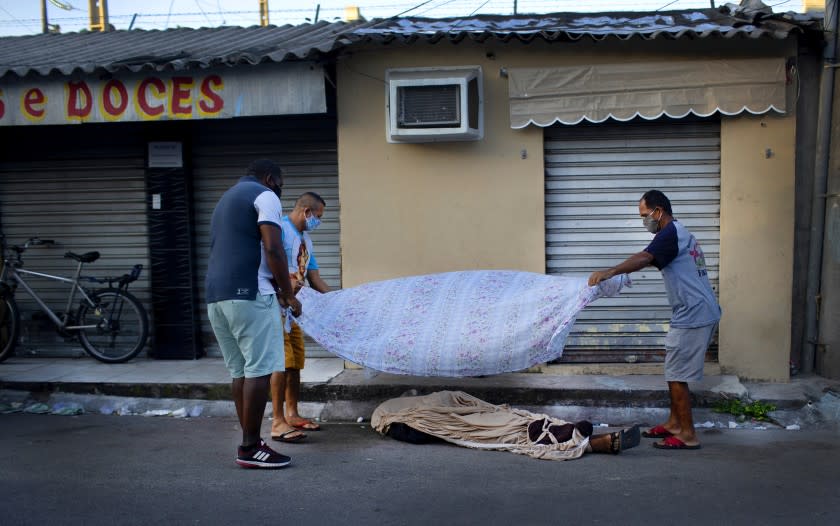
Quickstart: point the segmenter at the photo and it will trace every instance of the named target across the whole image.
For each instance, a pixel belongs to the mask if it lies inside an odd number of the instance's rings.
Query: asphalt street
[[[322,432],[310,432],[307,442],[277,448],[293,458],[292,466],[279,470],[244,470],[233,462],[239,431],[235,419],[85,415],[75,416],[0,414],[0,498],[3,524],[317,524],[452,525],[631,524],[797,524],[834,522],[840,509],[840,453],[836,431],[734,430],[709,429],[699,432],[704,448],[698,451],[658,451],[648,441],[617,456],[590,454],[578,460],[562,462],[539,460],[504,452],[476,451],[447,444],[413,445],[378,436],[367,424],[325,424]]]

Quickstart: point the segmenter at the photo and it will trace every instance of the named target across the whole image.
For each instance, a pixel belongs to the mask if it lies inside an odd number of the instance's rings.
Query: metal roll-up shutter
[[[337,147],[335,118],[327,116],[301,116],[296,117],[248,118],[203,123],[197,130],[193,140],[194,208],[196,227],[197,278],[198,282],[203,343],[209,355],[219,355],[218,346],[207,317],[204,284],[209,253],[209,226],[214,207],[223,193],[246,173],[247,166],[255,159],[267,158],[277,161],[284,170],[284,182],[282,202],[284,213],[290,212],[297,197],[305,191],[313,191],[321,195],[327,203],[321,226],[311,235],[321,275],[332,289],[341,288],[341,268],[339,238],[339,219]],[[307,337],[306,342],[306,355],[311,357],[332,356]]]
[[[720,126],[717,120],[663,120],[550,127],[545,130],[546,209],[546,267],[549,274],[587,276],[593,271],[611,267],[645,248],[653,237],[643,227],[638,212],[638,201],[647,189],[660,189],[670,198],[674,214],[696,237],[704,251],[712,285],[717,293],[719,262],[720,160]],[[653,266],[632,274],[633,285],[617,297],[600,299],[582,311],[567,342],[562,362],[649,362],[663,360],[663,344],[671,313],[660,272]],[[716,345],[712,345],[706,359],[716,359]]]
[[[148,277],[148,254],[144,168],[145,142],[139,140],[138,126],[118,124],[16,127],[0,129],[3,151],[0,161],[0,226],[9,244],[23,244],[30,236],[54,240],[59,244],[53,247],[32,247],[23,256],[25,269],[70,277],[76,269],[76,262],[63,257],[66,251],[80,253],[99,250],[101,258],[84,266],[83,275],[100,277],[126,274],[134,264],[144,264],[144,271],[130,289],[148,308],[150,297]],[[21,341],[16,352],[51,356],[74,356],[84,353],[77,340],[62,338],[25,291],[19,288],[16,297],[21,309],[22,321]],[[64,312],[70,287],[61,282],[25,277],[27,281],[52,309]],[[74,313],[80,302],[77,298],[72,307]],[[91,283],[90,288],[100,287]]]

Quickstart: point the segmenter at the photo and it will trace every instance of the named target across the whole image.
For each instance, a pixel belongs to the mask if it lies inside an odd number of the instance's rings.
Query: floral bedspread
[[[296,319],[304,332],[330,351],[345,359],[375,370],[404,375],[458,377],[488,375],[517,371],[558,358],[562,355],[565,340],[580,310],[600,297],[616,295],[629,280],[626,275],[618,276],[589,288],[586,279],[513,271],[460,271],[375,282],[324,294],[305,287],[297,295],[303,306],[302,316]]]

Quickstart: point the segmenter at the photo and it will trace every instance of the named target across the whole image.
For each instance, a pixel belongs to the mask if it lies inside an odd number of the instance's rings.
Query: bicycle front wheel
[[[20,327],[20,316],[18,308],[13,297],[9,295],[3,295],[0,299],[0,362],[13,355],[17,343]]]
[[[144,346],[148,335],[148,320],[146,312],[141,303],[130,293],[117,289],[107,289],[95,292],[92,296],[93,306],[84,301],[79,310],[78,319],[79,326],[95,326],[92,328],[80,329],[79,338],[82,345],[89,354],[100,361],[108,363],[121,363],[129,360],[138,354]]]

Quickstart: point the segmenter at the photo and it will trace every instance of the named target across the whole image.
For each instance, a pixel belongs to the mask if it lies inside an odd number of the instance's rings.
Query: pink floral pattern
[[[588,287],[586,279],[512,271],[461,271],[376,282],[323,294],[306,287],[297,295],[303,306],[303,315],[296,320],[305,332],[328,350],[348,360],[379,371],[405,375],[462,377],[496,374],[520,370],[561,357],[566,339],[580,310],[600,297],[616,295],[630,280],[625,276],[617,276],[594,287]]]

